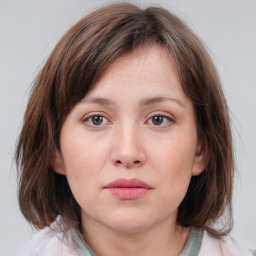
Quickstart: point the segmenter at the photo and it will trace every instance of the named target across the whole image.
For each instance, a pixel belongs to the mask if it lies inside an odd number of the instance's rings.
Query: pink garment
[[[212,237],[205,231],[203,237],[201,248],[198,256],[252,256],[252,255],[249,250],[243,247],[238,243],[231,237],[226,238],[222,240],[221,239],[217,239]]]
[[[54,231],[49,228],[46,228],[35,234],[23,253],[18,256],[79,256],[74,247],[71,238],[74,234],[75,230],[70,230],[66,233],[65,238],[62,232]],[[203,237],[201,248],[198,256],[253,256],[248,250],[237,243],[233,238],[229,237],[222,240],[211,237],[205,230]],[[91,255],[89,251],[84,252],[84,254],[89,256]]]
[[[78,255],[75,249],[72,245],[72,243],[70,239],[71,232],[68,232],[67,235],[64,236],[61,232],[57,232],[52,230],[48,227],[47,227],[33,235],[32,239],[21,254],[17,255],[20,256],[78,256]]]

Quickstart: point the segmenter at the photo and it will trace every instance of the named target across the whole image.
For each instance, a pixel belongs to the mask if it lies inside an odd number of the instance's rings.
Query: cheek
[[[194,155],[194,146],[188,142],[191,140],[184,140],[184,138],[181,140],[175,139],[162,144],[158,149],[151,152],[151,165],[153,166],[158,178],[158,182],[163,188],[161,191],[162,197],[168,200],[172,200],[178,204],[182,201],[187,191],[189,184],[191,178],[193,165]]]
[[[190,174],[191,176],[191,170],[192,170],[195,152],[195,143],[191,143],[192,139],[186,138],[181,139],[175,138],[176,139],[171,139],[163,141],[157,145],[152,145],[148,147],[153,149],[148,151],[150,155],[149,159],[151,159],[151,164],[156,166],[155,168],[160,172],[165,171],[167,176],[175,175]]]
[[[106,161],[107,153],[106,143],[102,143],[87,136],[86,137],[82,135],[80,136],[77,134],[72,134],[63,140],[62,148],[64,149],[62,153],[65,160],[65,166],[67,175],[75,175],[79,176],[78,178],[82,176],[89,176],[93,175],[101,170],[104,162]]]
[[[63,143],[63,150],[64,148],[63,156],[65,160],[65,170],[67,179],[71,190],[75,198],[79,205],[83,208],[87,205],[93,203],[95,194],[97,194],[101,184],[100,175],[105,159],[105,151],[102,147],[98,147],[98,145],[87,140],[76,140],[74,139],[70,140],[66,139]]]
[[[87,205],[91,205],[93,203],[95,194],[97,193],[100,187],[100,179],[99,179],[104,159],[104,152],[102,152],[98,149],[94,147],[87,142],[83,142],[75,143],[73,140],[72,145],[70,142],[69,147],[65,147],[65,151],[63,154],[65,160],[65,164],[66,176],[71,190],[75,198],[79,205],[83,208]]]

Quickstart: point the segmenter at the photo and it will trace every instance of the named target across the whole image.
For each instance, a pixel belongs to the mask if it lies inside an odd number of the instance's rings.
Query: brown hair
[[[65,176],[60,175],[54,172],[52,165],[56,151],[59,147],[59,138],[60,130],[65,119],[71,110],[88,92],[94,85],[104,70],[120,56],[137,48],[155,44],[160,45],[170,53],[177,69],[183,90],[193,103],[198,127],[198,133],[204,144],[208,157],[208,163],[204,172],[197,176],[192,177],[187,193],[178,210],[177,223],[182,226],[199,228],[207,230],[213,235],[219,237],[226,234],[231,230],[232,224],[231,204],[232,198],[233,168],[232,138],[230,129],[228,109],[218,76],[210,57],[197,36],[178,18],[163,8],[153,7],[142,9],[132,4],[123,3],[109,5],[97,10],[85,17],[72,27],[60,40],[35,80],[25,114],[23,127],[18,142],[16,154],[16,160],[19,171],[19,201],[21,210],[28,221],[39,228],[50,225],[60,214],[68,224],[72,221],[80,222],[80,208],[71,192]],[[218,230],[214,229],[212,225],[217,219],[223,215],[227,208],[230,217],[227,221],[227,225]]]

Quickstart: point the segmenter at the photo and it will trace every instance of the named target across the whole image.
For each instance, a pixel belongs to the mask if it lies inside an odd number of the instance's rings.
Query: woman
[[[20,168],[19,200],[23,215],[36,227],[42,229],[34,238],[24,255],[215,255],[252,255],[227,236],[232,227],[233,152],[228,110],[218,77],[211,59],[196,35],[176,17],[164,9],[158,8],[141,9],[131,4],[121,3],[107,6],[88,15],[71,28],[58,43],[35,81],[26,112],[16,154],[17,163]],[[217,229],[213,226],[225,212],[227,222]]]

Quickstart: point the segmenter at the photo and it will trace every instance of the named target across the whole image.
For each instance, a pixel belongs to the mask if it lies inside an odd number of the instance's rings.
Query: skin
[[[73,194],[81,207],[82,219],[82,230],[85,240],[98,255],[179,255],[185,244],[189,230],[176,224],[177,210],[187,191],[191,176],[200,174],[204,170],[205,162],[205,156],[201,149],[201,144],[197,136],[196,122],[192,103],[185,95],[182,89],[175,69],[168,53],[158,46],[152,46],[134,51],[119,58],[107,69],[91,91],[73,109],[67,117],[61,130],[60,139],[60,152],[56,152],[54,168],[56,172],[66,176]],[[135,200],[122,200],[113,196],[104,186],[119,178],[137,178],[149,184],[152,188],[148,193]]]

